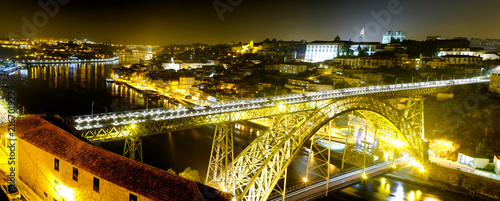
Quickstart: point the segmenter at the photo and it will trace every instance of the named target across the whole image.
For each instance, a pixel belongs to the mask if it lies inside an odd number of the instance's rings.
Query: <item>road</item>
[[[320,196],[325,193],[327,180],[319,180],[306,185],[296,188],[292,187],[291,191],[287,189],[285,197],[287,201],[300,200],[307,199],[313,197]],[[362,170],[363,169],[359,168],[354,170],[349,171],[330,177],[329,184],[329,189],[332,190],[340,189],[354,184],[360,181],[362,177]],[[392,171],[392,161],[382,163],[369,165],[365,170],[365,174],[371,177],[372,176],[385,173],[388,171]],[[396,164],[398,167],[405,164],[408,160],[407,158],[405,159],[401,158],[396,160]],[[270,196],[268,200],[272,200],[279,201],[283,198],[279,195]]]
[[[466,173],[474,174],[479,176],[486,177],[492,179],[499,180],[500,182],[500,175],[497,175],[492,173],[479,170],[473,168],[469,166],[452,161],[431,157],[429,158],[431,162],[441,166],[453,169],[456,169]]]

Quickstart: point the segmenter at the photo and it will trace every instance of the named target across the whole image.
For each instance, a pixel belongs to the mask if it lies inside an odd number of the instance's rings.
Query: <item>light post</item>
[[[485,67],[481,68],[480,72],[480,76],[482,76],[482,73],[484,69],[484,68]]]

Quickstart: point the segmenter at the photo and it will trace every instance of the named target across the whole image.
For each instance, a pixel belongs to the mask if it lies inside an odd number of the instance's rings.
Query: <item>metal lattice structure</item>
[[[408,100],[407,99],[407,104],[405,109],[404,116],[410,121],[414,128],[420,135],[423,140],[424,138],[424,98],[421,96],[410,96]]]
[[[131,138],[127,138],[125,141],[125,146],[123,156],[127,157],[133,160],[140,161],[138,162],[143,162],[142,145],[142,139],[141,139],[138,137],[135,137]]]
[[[145,111],[138,111],[80,116],[69,118],[75,127],[82,132],[82,136],[93,142],[103,142],[127,139],[124,154],[132,158],[142,160],[142,144],[139,137],[217,124],[206,181],[232,194],[236,200],[265,200],[275,190],[284,195],[286,185],[287,167],[300,148],[322,128],[338,115],[351,112],[351,118],[358,116],[366,119],[363,151],[362,155],[349,154],[351,148],[349,142],[350,132],[347,137],[342,162],[361,164],[365,167],[367,162],[366,131],[369,125],[374,130],[378,145],[372,149],[370,155],[378,154],[387,159],[395,160],[397,151],[409,152],[417,161],[425,160],[423,136],[423,100],[422,96],[451,91],[456,87],[461,85],[487,82],[487,80],[471,79],[443,81],[351,88],[320,92],[245,100],[203,107],[186,108],[175,110],[156,109]],[[271,116],[275,119],[271,127],[248,146],[235,159],[233,148],[233,122],[262,118]],[[410,97],[405,111],[401,112],[388,103],[381,100]],[[320,139],[331,141],[328,136],[322,135]],[[398,151],[390,145],[398,143]],[[325,156],[324,164],[329,163],[329,157]],[[281,184],[280,188],[274,187]]]
[[[207,184],[214,186],[225,191],[230,188],[227,183],[229,174],[225,174],[228,172],[234,157],[233,142],[234,124],[221,124],[216,126],[215,132],[213,140],[211,152],[211,156],[209,162],[206,180]]]
[[[265,200],[272,191],[277,182],[288,166],[292,159],[297,153],[300,147],[323,126],[338,115],[350,111],[365,111],[369,115],[374,115],[388,122],[397,132],[399,139],[405,140],[407,151],[410,153],[419,161],[422,154],[418,152],[422,145],[420,137],[413,128],[409,121],[403,117],[401,113],[393,107],[386,103],[377,99],[366,97],[354,97],[349,99],[337,99],[319,107],[315,111],[295,113],[287,115],[277,122],[266,132],[253,142],[241,153],[236,158],[230,173],[232,177],[231,185],[236,187],[230,191],[235,195],[237,200]]]
[[[404,84],[362,87],[341,89],[303,94],[296,94],[272,97],[268,98],[260,98],[226,103],[196,108],[184,108],[173,110],[161,109],[153,109],[77,116],[66,119],[79,130],[85,138],[92,142],[104,142],[120,140],[132,137],[139,137],[182,130],[191,129],[210,125],[214,125],[275,116],[294,112],[311,111],[335,98],[345,98],[347,99],[358,96],[366,96],[383,99],[400,98],[409,97],[415,95],[427,95],[451,91],[454,87],[466,84],[471,84],[489,82],[489,80],[483,80],[473,78],[468,79],[449,81],[440,81]],[[131,125],[134,125],[137,132],[132,133],[130,130]],[[288,107],[286,112],[281,109],[284,105]]]

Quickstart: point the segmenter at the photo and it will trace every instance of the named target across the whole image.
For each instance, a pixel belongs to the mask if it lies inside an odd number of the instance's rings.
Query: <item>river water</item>
[[[145,99],[143,94],[126,86],[113,83],[106,83],[105,79],[111,72],[112,68],[118,66],[118,63],[98,63],[94,64],[80,64],[40,65],[20,70],[8,78],[9,89],[17,92],[17,103],[23,105],[30,114],[43,113],[58,114],[63,117],[86,114],[99,113],[105,112],[106,108],[110,111],[118,111],[140,109],[145,108]],[[189,167],[198,171],[204,182],[210,153],[214,127],[205,127],[196,129],[149,136],[143,138],[143,149],[144,163],[164,170],[171,168],[178,173]],[[364,184],[359,184],[330,195],[320,200],[430,200],[477,200],[470,197],[436,189],[422,187],[382,177],[377,177]],[[255,138],[265,130],[265,128],[247,124],[236,124],[234,139],[236,155]],[[301,152],[293,161],[288,170],[288,185],[299,184],[306,171],[307,157],[306,148],[302,148]],[[123,154],[124,141],[102,143],[102,147],[118,154]],[[165,99],[148,99],[148,107],[165,107]],[[92,109],[92,100],[96,103]],[[332,164],[338,166],[338,160]]]

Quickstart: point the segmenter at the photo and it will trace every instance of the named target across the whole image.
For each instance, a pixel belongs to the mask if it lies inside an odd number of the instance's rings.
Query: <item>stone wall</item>
[[[500,197],[500,181],[493,179],[463,172],[459,170],[440,166],[434,164],[426,165],[426,170],[424,174],[417,171],[412,168],[407,168],[400,170],[408,174],[427,180],[424,186],[430,186],[443,189],[466,194],[473,195],[485,196],[490,198],[499,199]]]
[[[500,94],[500,74],[491,74],[489,87],[489,91],[495,93]]]

